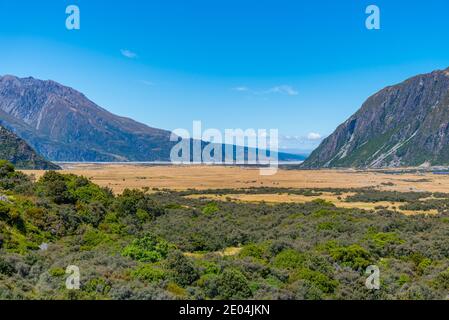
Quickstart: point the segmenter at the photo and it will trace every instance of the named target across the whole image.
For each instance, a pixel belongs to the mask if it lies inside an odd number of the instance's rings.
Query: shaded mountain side
[[[41,156],[36,153],[26,142],[9,131],[3,127],[0,126],[0,160],[7,160],[14,164],[17,168],[24,169],[34,169],[55,170],[60,169],[58,166],[46,160]]]
[[[169,159],[169,145],[174,143],[169,142],[170,132],[152,128],[127,118],[116,116],[97,105],[75,90],[52,81],[44,81],[31,78],[19,78],[12,76],[5,76],[0,78],[0,117],[4,125],[26,140],[39,152],[48,158],[57,161],[142,161],[165,160]]]
[[[19,78],[10,75],[0,77],[0,124],[6,127],[25,140],[42,155],[54,161],[90,161],[94,162],[135,161],[170,161],[170,152],[175,143],[170,140],[171,132],[164,130],[152,128],[131,119],[117,116],[100,107],[75,90],[52,81],[44,81],[31,78]],[[280,161],[303,160],[301,156],[279,153]]]
[[[371,168],[430,165],[449,165],[449,68],[413,77],[397,85],[388,87],[371,96],[356,113],[337,128],[332,135],[325,139],[303,164],[302,168],[343,167],[356,167]]]

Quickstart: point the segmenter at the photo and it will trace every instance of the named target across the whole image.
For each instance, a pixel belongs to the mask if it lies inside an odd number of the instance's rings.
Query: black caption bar
[[[400,316],[400,317],[424,315],[428,318],[433,314],[449,308],[449,301],[320,301],[0,301],[0,312],[12,311],[15,316],[23,316],[28,313],[34,316],[42,315],[49,319],[73,318],[84,319],[88,314],[89,318],[107,319],[105,318],[129,320],[139,319],[163,319],[250,319],[313,319],[326,316],[326,317],[352,319],[362,319],[374,317],[381,319],[387,316]]]

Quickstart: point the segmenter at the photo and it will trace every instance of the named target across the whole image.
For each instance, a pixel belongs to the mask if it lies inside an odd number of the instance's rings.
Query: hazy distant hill
[[[320,146],[313,152],[302,166],[306,168],[335,167],[388,167],[430,165],[449,165],[449,68],[413,77],[400,84],[388,87],[370,97],[363,105],[361,109],[336,129],[334,133],[322,142]]]
[[[17,168],[26,169],[59,169],[59,167],[47,161],[42,157],[35,152],[27,143],[6,129],[0,126],[0,160],[7,160],[13,163]]]

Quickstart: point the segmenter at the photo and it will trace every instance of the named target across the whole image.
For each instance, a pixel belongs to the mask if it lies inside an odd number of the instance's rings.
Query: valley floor
[[[400,173],[396,170],[376,170],[368,171],[346,170],[293,170],[281,169],[273,176],[261,176],[257,168],[230,167],[220,166],[186,166],[123,164],[81,164],[63,164],[63,173],[72,173],[90,178],[93,182],[102,186],[111,188],[115,193],[120,193],[127,188],[164,188],[174,190],[184,190],[193,188],[201,190],[223,188],[241,188],[262,187],[285,188],[357,188],[374,187],[380,190],[407,192],[413,191],[442,192],[449,193],[449,174],[436,174],[432,172],[407,171]],[[23,171],[28,174],[33,174],[38,178],[43,175],[45,171]]]

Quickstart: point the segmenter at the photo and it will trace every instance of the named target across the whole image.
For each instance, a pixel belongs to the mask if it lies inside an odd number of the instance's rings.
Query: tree
[[[43,175],[39,181],[39,183],[45,195],[51,199],[51,200],[57,204],[70,204],[75,202],[74,198],[69,192],[67,184],[67,180],[65,176],[57,172],[53,171],[48,171]]]
[[[224,299],[242,299],[249,298],[252,294],[251,290],[248,284],[246,277],[239,271],[235,269],[229,268],[231,269],[225,269],[224,271],[218,279],[218,292],[220,297]]]
[[[0,160],[0,179],[2,179],[10,176],[15,170],[13,164],[5,160]]]
[[[170,269],[173,280],[178,284],[182,286],[186,286],[191,284],[199,278],[199,275],[197,270],[189,259],[183,255],[184,254],[180,251],[177,250],[170,253],[167,258],[167,267]]]
[[[1,257],[0,258],[0,274],[6,275],[8,276],[12,276],[16,271],[13,265],[8,261],[7,261]]]
[[[155,201],[147,194],[138,190],[132,190],[126,189],[123,194],[118,197],[115,202],[115,208],[119,216],[129,216],[127,215],[136,216],[139,211],[144,211],[148,213],[151,217],[156,217],[164,214],[165,210],[157,205]]]

